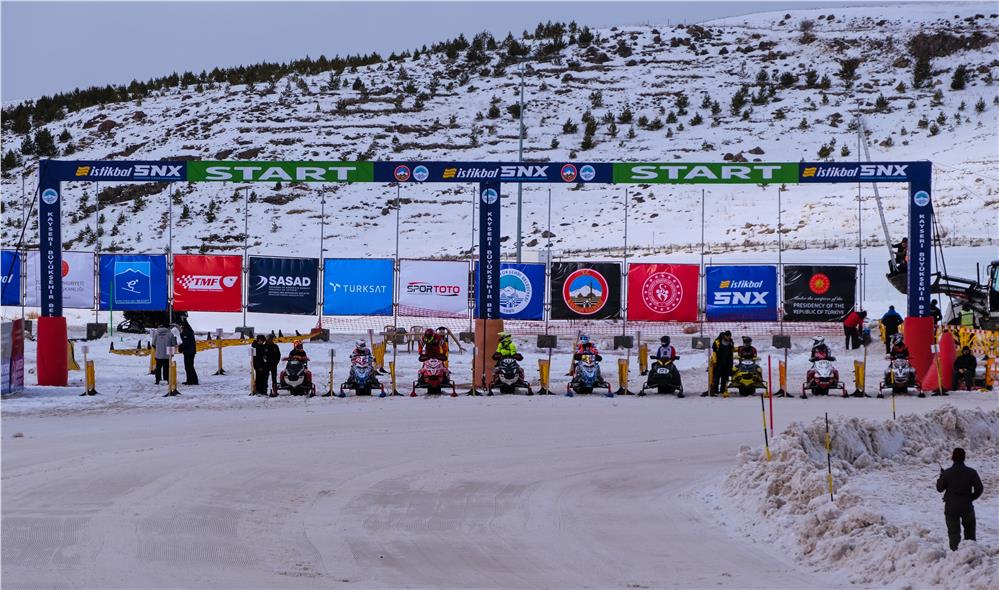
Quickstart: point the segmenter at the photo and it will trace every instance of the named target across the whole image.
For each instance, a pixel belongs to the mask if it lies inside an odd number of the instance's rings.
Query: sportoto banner
[[[706,266],[706,321],[775,321],[778,317],[777,272],[775,266],[765,265],[761,266]]]
[[[63,308],[93,309],[94,304],[94,254],[89,252],[64,252],[61,257],[62,297]],[[25,305],[33,307],[41,305],[40,265],[41,259],[38,251],[29,251],[27,255],[27,267]]]
[[[621,267],[619,263],[558,262],[551,264],[551,319],[615,319],[621,316]]]
[[[541,264],[500,263],[499,296],[499,310],[501,319],[536,320],[542,320],[544,311],[545,265]],[[479,279],[478,275],[479,263],[475,263],[476,290],[479,286]],[[476,297],[476,317],[479,317],[478,302]]]
[[[393,314],[394,280],[393,259],[327,259],[324,261],[323,310],[324,315],[376,315],[389,316]]]
[[[698,297],[699,269],[698,265],[646,264],[630,264],[628,268],[628,319],[638,321],[697,321]]]
[[[855,307],[856,267],[791,265],[784,267],[784,320],[789,321],[820,322],[839,321]]]
[[[400,265],[400,276],[399,313],[403,315],[446,317],[467,317],[468,309],[469,266],[467,262],[452,261],[401,260]]]
[[[249,270],[247,308],[249,312],[314,315],[317,307],[318,259],[302,258],[275,258],[250,256],[249,261]]]
[[[173,308],[180,311],[203,311],[236,312],[241,311],[242,293],[242,260],[241,256],[193,255],[174,255],[174,264],[173,291]]]
[[[9,306],[15,306],[20,304],[21,298],[21,259],[19,253],[15,251],[3,251],[0,254],[0,305]]]
[[[101,310],[146,311],[157,311],[167,309],[167,263],[165,255],[111,255],[100,255],[99,262],[99,305]]]

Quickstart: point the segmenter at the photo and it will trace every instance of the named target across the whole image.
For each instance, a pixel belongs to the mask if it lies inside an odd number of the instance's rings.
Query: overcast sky
[[[2,101],[7,102],[89,86],[142,80],[178,72],[310,56],[378,52],[383,55],[486,29],[497,36],[532,28],[542,20],[572,21],[591,26],[693,22],[754,12],[853,5],[859,2],[410,2],[22,2],[3,0],[0,9],[2,24]]]

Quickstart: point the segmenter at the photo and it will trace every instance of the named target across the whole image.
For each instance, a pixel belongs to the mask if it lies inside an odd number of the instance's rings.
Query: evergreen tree
[[[4,155],[2,159],[2,168],[5,175],[8,175],[10,170],[21,165],[21,159],[19,155],[12,150],[8,150]]]
[[[920,55],[916,60],[913,71],[913,88],[922,88],[926,82],[931,78],[931,69],[930,58],[926,55]]]
[[[967,69],[965,65],[960,65],[955,69],[950,86],[951,90],[961,90],[965,89],[967,76]]]
[[[55,141],[51,133],[46,128],[41,128],[36,132],[34,140],[36,154],[41,157],[58,157],[59,151],[55,144]]]
[[[71,134],[69,133],[68,128],[64,128],[58,137],[58,141],[61,143],[65,143],[71,140],[72,138]]]

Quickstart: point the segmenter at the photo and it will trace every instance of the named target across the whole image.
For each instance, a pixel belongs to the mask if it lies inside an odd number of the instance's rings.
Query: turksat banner
[[[776,321],[778,316],[777,271],[775,266],[707,266],[706,271],[706,320],[711,321]]]
[[[247,312],[311,315],[315,314],[317,305],[318,260],[306,258],[275,258],[251,256],[249,260],[249,274]]]
[[[154,311],[165,310],[167,306],[167,264],[165,255],[101,255],[99,261],[99,304],[101,310]]]
[[[324,261],[323,310],[324,315],[376,315],[391,316],[393,312],[393,260],[385,259],[328,259]]]

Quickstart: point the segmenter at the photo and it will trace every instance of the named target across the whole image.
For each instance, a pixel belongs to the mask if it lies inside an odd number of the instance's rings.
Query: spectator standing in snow
[[[858,348],[862,341],[862,336],[863,322],[867,315],[867,311],[860,311],[854,310],[847,314],[843,321],[844,333],[846,340],[846,348],[849,350]]]
[[[977,471],[965,465],[966,454],[963,448],[955,448],[952,454],[953,465],[945,471],[942,467],[936,485],[937,492],[943,492],[944,510],[950,549],[957,551],[961,537],[961,528],[964,527],[964,540],[976,540],[975,530],[976,522],[973,502],[983,494],[983,486]]]
[[[884,338],[886,354],[890,352],[892,336],[899,332],[899,328],[903,322],[903,318],[898,313],[892,304],[886,313],[881,317],[881,323],[884,328]]]
[[[267,395],[267,387],[268,367],[266,341],[264,335],[259,334],[251,345],[253,353],[252,360],[252,367],[254,371],[254,392],[250,395]]]
[[[181,324],[179,352],[183,353],[185,373],[185,380],[184,385],[198,385],[199,381],[194,364],[195,353],[197,352],[195,335],[193,329],[186,320],[182,320]]]
[[[271,396],[276,396],[278,371],[281,358],[282,357],[279,346],[275,343],[273,334],[266,336],[266,345],[265,343],[266,355],[267,371],[270,377],[272,387]]]
[[[974,381],[977,364],[977,359],[972,353],[970,347],[966,346],[962,348],[962,354],[955,359],[954,365],[953,390],[961,390],[963,385],[965,390],[974,390]]]
[[[731,332],[727,330],[719,334],[712,344],[712,354],[714,362],[712,372],[712,382],[709,387],[708,395],[717,395],[725,392],[733,370],[734,348]]]
[[[157,329],[153,337],[153,343],[155,359],[155,382],[157,385],[168,378],[169,359],[170,359],[169,349],[177,344],[175,338],[170,329],[164,325]]]

